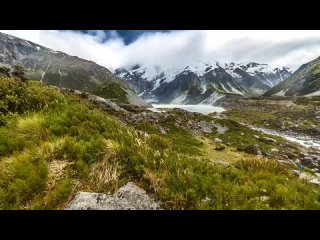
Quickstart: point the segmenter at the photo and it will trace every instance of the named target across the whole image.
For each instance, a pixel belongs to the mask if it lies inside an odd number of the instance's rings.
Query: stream
[[[311,137],[307,136],[296,136],[285,133],[281,133],[277,131],[249,125],[243,124],[244,125],[254,130],[260,131],[264,133],[274,135],[279,136],[288,140],[289,141],[297,143],[305,147],[310,148],[315,148],[319,150],[320,150],[320,141],[316,140]]]

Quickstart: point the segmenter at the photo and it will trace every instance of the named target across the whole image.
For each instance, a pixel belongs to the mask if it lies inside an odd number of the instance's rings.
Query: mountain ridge
[[[294,74],[287,79],[276,86],[272,88],[263,95],[264,97],[273,96],[320,96],[320,57],[319,57],[311,61],[300,66],[294,73]]]
[[[133,92],[132,86],[125,81],[117,77],[108,69],[99,65],[92,61],[69,55],[60,51],[56,51],[32,42],[6,34],[0,32],[0,67],[4,75],[10,76],[10,68],[21,65],[24,69],[26,77],[30,79],[35,80],[59,87],[83,91],[91,93],[102,93],[100,97],[109,98],[106,93],[112,93],[110,98],[114,98],[121,99],[123,104],[128,104],[140,106],[150,106]]]
[[[42,81],[56,86],[70,88],[78,90],[90,89],[100,84],[105,83],[116,82],[128,88],[130,85],[113,75],[109,69],[99,65],[92,61],[69,55],[60,51],[56,51],[51,49],[29,41],[3,33],[0,33],[0,63],[9,66],[20,64],[25,67],[27,76],[31,79]]]
[[[262,94],[292,74],[289,68],[273,68],[266,64],[261,64],[252,62],[245,64],[227,63],[215,62],[214,64],[204,61],[196,61],[183,68],[175,66],[165,67],[156,66],[150,67],[137,64],[129,68],[119,68],[114,71],[114,74],[132,84],[137,93],[148,102],[168,103],[197,104],[204,103],[213,104],[227,95],[242,96],[257,96]]]

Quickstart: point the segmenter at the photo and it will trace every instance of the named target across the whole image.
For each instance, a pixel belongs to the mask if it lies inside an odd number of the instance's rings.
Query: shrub
[[[216,151],[221,151],[225,150],[225,146],[220,144],[219,146],[218,144],[215,148]]]
[[[82,178],[84,178],[88,177],[89,173],[89,171],[88,164],[84,161],[81,159],[77,161],[76,164],[76,169],[79,174]]]
[[[25,74],[25,70],[23,66],[21,65],[15,65],[13,68],[12,73],[12,77],[19,79],[24,82],[26,82],[27,78]]]
[[[71,179],[67,177],[56,184],[53,190],[52,190],[46,195],[44,199],[39,200],[34,204],[33,209],[55,209],[59,208],[60,205],[66,202],[70,196],[72,192],[72,183]]]
[[[259,153],[259,149],[256,145],[250,144],[252,145],[242,146],[237,148],[238,151],[244,151],[246,153],[256,155]]]
[[[13,155],[11,158],[6,159],[1,162],[0,170],[1,180],[3,184],[0,185],[0,191],[3,193],[2,202],[0,205],[6,206],[3,208],[16,208],[22,205],[28,201],[33,199],[36,195],[40,193],[45,189],[48,171],[47,166],[44,161],[41,157],[35,155],[35,153],[31,151],[27,151],[20,154]]]
[[[249,172],[260,171],[265,171],[280,174],[288,174],[288,169],[275,160],[259,158],[253,158],[251,159],[239,160],[233,165],[236,167],[242,170],[249,171]]]
[[[43,115],[35,114],[32,115],[27,117],[19,117],[16,122],[11,123],[15,125],[15,128],[10,132],[9,137],[14,137],[19,138],[25,141],[31,141],[34,143],[36,143],[47,138],[48,133],[46,128],[44,126],[45,119]]]
[[[156,134],[152,134],[148,136],[147,143],[151,148],[156,149],[164,150],[170,146],[170,142],[165,138]]]

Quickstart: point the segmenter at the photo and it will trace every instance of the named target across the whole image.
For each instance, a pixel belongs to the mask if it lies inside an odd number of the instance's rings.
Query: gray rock
[[[65,209],[68,210],[156,210],[160,209],[159,203],[157,203],[147,195],[145,191],[134,184],[135,183],[130,182],[124,186],[119,189],[114,195],[108,195],[100,193],[83,192],[79,192],[76,196],[68,205]]]
[[[89,93],[88,97],[88,101],[89,100],[95,103],[102,108],[106,108],[110,107],[116,111],[128,112],[126,110],[120,107],[116,104],[111,101],[95,95],[90,95]]]
[[[313,159],[309,157],[305,157],[302,159],[301,160],[302,163],[308,164],[312,163]]]
[[[160,133],[164,135],[168,133],[160,126],[159,125],[159,129]]]
[[[278,142],[274,139],[268,137],[265,137],[261,138],[262,141],[271,143],[275,143]]]
[[[213,124],[212,126],[212,124],[205,121],[201,121],[198,123],[198,127],[200,127],[201,131],[205,133],[212,133]]]
[[[269,150],[273,153],[276,153],[280,151],[276,148],[271,148],[271,150]]]
[[[153,106],[149,103],[148,103],[145,101],[140,97],[136,94],[130,90],[125,88],[122,89],[127,92],[127,99],[130,104],[135,106],[144,107],[151,107]]]
[[[316,178],[313,178],[309,180],[309,183],[314,183],[312,184],[320,185],[320,180]]]
[[[214,142],[217,144],[223,143],[221,142],[223,141],[219,138],[214,138]]]
[[[230,129],[226,126],[222,126],[221,124],[216,123],[213,125],[216,129],[218,134],[223,134]]]
[[[296,176],[300,176],[300,171],[298,170],[293,170],[293,172]]]
[[[318,185],[320,185],[320,180],[317,178],[312,176],[312,175],[302,172],[301,174],[300,172],[299,178],[307,181],[310,183]]]
[[[308,157],[310,155],[307,153],[303,152],[299,155],[302,157]]]
[[[310,155],[310,157],[314,160],[319,161],[320,160],[320,156],[316,155]]]

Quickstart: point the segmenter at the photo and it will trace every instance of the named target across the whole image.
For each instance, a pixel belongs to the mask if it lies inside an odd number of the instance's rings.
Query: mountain
[[[302,65],[298,69],[292,76],[287,79],[271,89],[264,94],[264,96],[320,96],[320,56],[312,61]]]
[[[21,65],[25,68],[27,78],[43,82],[60,87],[87,91],[93,93],[101,93],[103,97],[108,98],[107,93],[113,93],[111,98],[115,99],[115,93],[118,93],[118,99],[124,99],[123,103],[144,106],[149,106],[145,102],[132,91],[130,85],[126,82],[113,75],[108,69],[93,62],[75,56],[71,56],[65,53],[47,48],[29,41],[5,34],[0,33],[0,62],[2,70],[9,71],[7,67],[11,67]],[[8,75],[6,72],[1,75]]]
[[[292,74],[288,68],[272,68],[266,64],[261,64],[252,62],[247,64],[225,63],[221,63],[217,62],[213,64],[201,61],[197,61],[183,68],[173,66],[163,67],[156,66],[151,67],[136,65],[129,68],[120,68],[115,71],[115,75],[125,80],[134,86],[135,90],[145,99],[150,102],[167,103],[197,104],[201,103],[210,104],[215,104],[219,99],[232,96],[236,97],[247,96],[256,96],[262,94]]]

